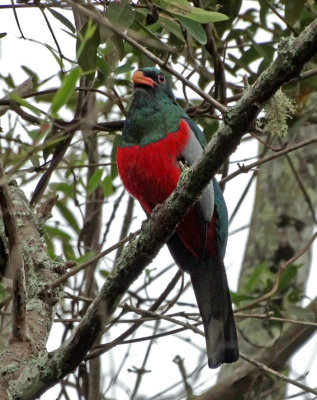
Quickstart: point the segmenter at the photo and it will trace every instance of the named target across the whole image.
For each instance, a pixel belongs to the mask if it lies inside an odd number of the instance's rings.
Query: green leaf
[[[267,277],[268,269],[268,264],[265,262],[256,267],[255,269],[251,275],[245,287],[245,292],[248,293],[252,291],[256,288],[259,287],[259,283],[263,283],[265,277],[266,278]]]
[[[73,33],[77,32],[74,26],[70,20],[68,20],[65,16],[51,8],[48,8],[48,11],[57,19]]]
[[[59,55],[56,50],[51,46],[46,43],[42,43],[41,41],[36,41],[38,40],[28,38],[28,41],[36,43],[47,48],[55,59],[60,67],[61,68],[63,68],[63,61],[64,60],[60,59]]]
[[[59,89],[56,93],[52,101],[52,103],[51,110],[53,114],[56,114],[63,105],[67,104],[68,101],[71,97],[75,90],[76,86],[76,84],[78,80],[82,74],[80,67],[76,67],[65,77],[60,88]]]
[[[64,141],[65,140],[65,136],[58,132],[57,131],[54,127],[50,127],[46,136],[44,140],[43,155],[44,160],[47,161],[48,157],[56,152],[59,147],[60,143]]]
[[[306,0],[298,0],[294,1],[284,0],[285,1],[281,1],[285,4],[285,17],[286,21],[292,25],[294,25],[297,20],[302,16],[302,12],[306,2]]]
[[[254,300],[254,296],[243,294],[231,292],[231,297],[232,301],[235,305],[239,305],[242,302],[246,301],[250,301]]]
[[[75,254],[73,248],[70,244],[69,242],[64,242],[62,243],[63,251],[64,255],[67,260],[75,260]]]
[[[96,253],[92,251],[86,251],[88,252],[78,257],[77,258],[76,260],[77,264],[80,264],[86,261],[92,257],[96,255]]]
[[[91,71],[95,71],[96,67],[97,59],[97,50],[100,43],[100,39],[99,26],[88,20],[81,30],[79,37],[76,43],[76,47],[78,62],[79,65],[84,72]]]
[[[74,215],[73,214],[63,201],[57,201],[56,204],[57,207],[69,225],[71,227],[72,227],[75,232],[78,233],[80,232],[80,229],[77,221]]]
[[[102,187],[103,193],[105,197],[109,197],[113,192],[113,188],[112,179],[110,175],[109,175],[105,177],[102,182]]]
[[[302,300],[304,296],[303,291],[300,289],[295,287],[294,289],[290,291],[287,297],[287,300],[291,303],[296,303]]]
[[[194,6],[192,11],[186,15],[187,16],[185,17],[204,24],[209,23],[213,23],[226,20],[229,18],[225,15],[217,12],[208,11],[195,7]]]
[[[134,13],[131,5],[128,0],[124,0],[119,3],[115,2],[110,2],[110,3],[106,11],[105,15],[113,25],[121,28],[119,29],[125,30],[131,26],[134,20]]]
[[[40,164],[39,157],[38,158],[37,154],[33,154],[30,156],[30,160],[32,164],[35,169],[38,168],[39,168]]]
[[[230,31],[233,27],[232,21],[237,17],[240,11],[242,0],[218,0],[213,3],[213,4],[217,3],[217,5],[221,11],[221,12],[227,16],[228,16],[228,20],[221,22],[218,23],[215,27],[219,36],[219,38],[222,37],[222,36],[224,32],[229,30]]]
[[[111,71],[111,70],[108,63],[101,57],[97,57],[96,65],[98,70],[99,71],[100,71],[104,78],[105,79],[107,79]]]
[[[39,78],[37,74],[29,68],[26,66],[22,65],[21,68],[25,71],[27,75],[29,75],[32,79],[33,84],[35,87],[38,86],[39,80]]]
[[[92,194],[97,188],[101,183],[101,179],[103,174],[103,170],[101,169],[97,169],[90,178],[88,183],[87,188],[88,194]]]
[[[29,109],[37,115],[41,115],[41,110],[38,108],[34,106],[26,100],[17,95],[16,93],[12,92],[7,95],[8,97],[22,106],[23,106]]]
[[[159,5],[166,11],[173,14],[187,18],[200,23],[212,23],[226,20],[229,18],[225,15],[217,12],[209,11],[196,7],[192,6],[188,1],[184,0],[160,0]]]
[[[188,33],[192,35],[194,39],[196,39],[199,44],[205,45],[207,42],[207,37],[205,32],[203,28],[200,23],[197,22],[189,19],[178,16],[177,19],[188,32]]]
[[[1,283],[0,284],[0,301],[3,301],[6,297],[6,293],[5,289]]]
[[[46,230],[48,234],[51,238],[58,238],[63,241],[69,241],[71,238],[71,236],[67,233],[56,227],[51,227],[53,226],[46,225]]]
[[[288,288],[288,287],[290,284],[295,278],[297,274],[298,270],[301,265],[297,265],[291,264],[287,266],[280,279],[279,286],[279,288],[278,286],[279,291],[283,291]]]
[[[101,277],[102,275],[104,278],[108,278],[109,274],[110,273],[106,270],[100,270]]]
[[[270,54],[267,50],[268,46],[264,46],[263,44],[255,42],[254,38],[254,34],[248,29],[246,29],[245,32],[253,43],[253,49],[258,53],[260,57],[270,62],[272,61],[272,57],[270,57],[270,55],[272,56],[274,51],[270,45],[269,47],[270,51]]]
[[[129,72],[133,70],[134,68],[134,67],[130,65],[132,64],[125,63],[127,64],[123,64],[118,67],[114,70],[114,75],[118,75],[120,74]]]
[[[182,32],[179,24],[172,18],[162,14],[163,13],[160,13],[158,21],[159,25],[169,32],[171,33],[179,39],[184,43],[185,43],[185,41],[184,36]]]
[[[2,33],[0,33],[0,39],[6,36],[8,34],[4,32]]]
[[[66,194],[66,196],[71,197],[69,198],[74,198],[74,186],[70,184],[63,182],[59,182],[61,183],[51,183],[50,186],[51,190],[55,191],[53,192],[58,192],[60,191]]]

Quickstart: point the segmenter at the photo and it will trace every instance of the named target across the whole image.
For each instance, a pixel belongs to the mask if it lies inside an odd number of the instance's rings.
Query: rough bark
[[[7,391],[8,387],[14,388],[14,380],[18,375],[23,381],[23,370],[24,366],[32,357],[36,357],[36,368],[37,372],[43,367],[42,362],[42,355],[47,353],[45,349],[46,344],[54,316],[55,305],[61,297],[62,293],[61,288],[50,291],[46,289],[49,284],[55,281],[63,270],[64,263],[60,260],[54,261],[47,255],[44,240],[40,233],[42,229],[40,215],[36,218],[30,207],[28,202],[23,193],[15,184],[11,184],[10,188],[15,214],[18,224],[19,232],[22,244],[25,275],[27,296],[26,309],[26,341],[9,340],[0,358],[0,399],[7,399],[8,395]]]

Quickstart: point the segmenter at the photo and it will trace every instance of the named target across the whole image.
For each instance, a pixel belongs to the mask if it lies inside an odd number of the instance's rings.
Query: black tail
[[[206,339],[208,362],[209,368],[217,368],[223,363],[231,363],[235,361],[239,358],[239,353],[236,330],[225,269],[222,260],[213,259],[209,259],[203,261],[193,269],[190,272],[191,279],[197,302],[203,322]]]
[[[239,357],[239,353],[236,330],[231,301],[224,264],[221,258],[196,259],[183,244],[177,234],[174,234],[167,243],[170,251],[175,261],[179,267],[190,274],[193,287],[202,319],[204,327],[207,348],[208,364],[210,368],[215,368],[219,366],[223,363],[231,363],[236,361]]]

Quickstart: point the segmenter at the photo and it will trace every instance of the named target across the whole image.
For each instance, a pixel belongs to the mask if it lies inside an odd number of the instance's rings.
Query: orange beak
[[[157,85],[155,81],[150,78],[146,76],[145,76],[143,72],[139,70],[133,73],[132,80],[135,84],[147,85],[152,87],[156,85]]]

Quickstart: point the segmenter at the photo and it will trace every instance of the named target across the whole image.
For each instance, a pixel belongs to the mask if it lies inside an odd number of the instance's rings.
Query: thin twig
[[[275,317],[271,315],[270,316],[270,312],[266,314],[251,314],[235,312],[234,315],[239,318],[245,319],[246,318],[265,319],[279,322],[295,324],[301,325],[316,326],[317,328],[317,322],[307,321],[296,320],[292,319]]]
[[[299,174],[295,167],[293,162],[289,155],[287,153],[285,156],[288,163],[296,181],[302,193],[307,204],[308,208],[310,211],[315,224],[317,224],[317,221],[315,213],[315,208],[307,191]]]
[[[253,359],[240,352],[240,356],[241,358],[255,366],[262,371],[274,376],[277,378],[282,380],[288,383],[298,387],[304,390],[306,391],[304,392],[309,392],[314,394],[317,395],[317,390],[314,389],[307,386],[280,373],[270,368],[264,364]]]
[[[12,7],[11,8],[13,9],[14,17],[20,33],[22,38],[25,39],[26,39],[22,31],[19,21],[16,10],[16,7],[14,7],[14,0],[11,0]]]
[[[142,316],[149,317],[150,317],[157,320],[158,319],[162,319],[177,325],[179,325],[185,328],[192,330],[192,331],[201,335],[204,336],[204,333],[200,330],[194,325],[192,325],[187,322],[183,322],[167,315],[165,315],[146,310],[144,310],[125,304],[125,309],[133,312]]]
[[[63,68],[63,61],[64,57],[63,55],[60,47],[53,29],[50,23],[48,18],[45,13],[45,9],[44,9],[41,7],[39,7],[45,20],[45,21],[57,48],[61,62],[61,71],[64,76],[65,72]]]
[[[247,184],[235,207],[230,217],[229,221],[229,225],[231,224],[242,204],[250,189],[254,179],[256,176],[256,171],[254,171]]]
[[[285,24],[291,32],[293,32],[295,36],[298,36],[298,33],[294,27],[282,16],[279,12],[269,1],[265,0],[264,1],[265,3],[281,21],[285,23]]]
[[[133,400],[135,399],[138,391],[141,384],[142,376],[143,378],[144,373],[148,372],[145,367],[149,357],[152,346],[154,342],[155,341],[151,340],[148,345],[144,357],[141,368],[137,369],[137,376],[134,388],[131,396],[130,399]],[[153,330],[153,335],[155,335],[158,329],[159,324],[160,320],[156,320],[155,326]]]
[[[300,148],[317,142],[317,138],[313,138],[311,139],[310,139],[280,151],[280,152],[273,154],[260,160],[250,164],[246,166],[240,166],[240,168],[220,181],[220,183],[223,183],[228,181],[234,178],[240,174],[249,172],[249,171],[258,166],[268,162],[272,160],[282,156],[288,153],[296,150]]]
[[[98,356],[110,350],[114,347],[125,342],[122,342],[140,327],[144,321],[140,317],[135,323],[119,336],[111,342],[101,346],[97,348],[90,352],[86,359],[90,359]],[[162,303],[173,289],[182,275],[182,271],[178,270],[166,288],[151,306],[149,309],[150,313],[158,309]],[[183,330],[183,328],[180,329]]]
[[[187,398],[189,399],[193,398],[193,389],[191,385],[189,384],[188,379],[188,375],[185,368],[183,360],[180,356],[177,355],[174,359],[174,363],[178,366],[184,385],[184,390],[185,388]]]
[[[101,258],[102,258],[110,253],[127,242],[131,240],[132,237],[139,234],[141,230],[140,229],[121,240],[117,243],[114,245],[90,258],[83,263],[75,267],[74,267],[68,272],[64,274],[52,284],[48,288],[52,290],[59,286],[59,285],[67,280],[72,276],[94,263]]]

